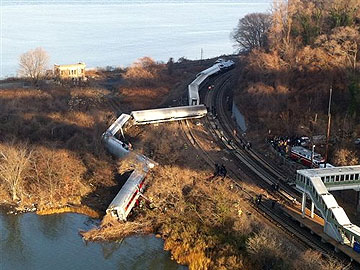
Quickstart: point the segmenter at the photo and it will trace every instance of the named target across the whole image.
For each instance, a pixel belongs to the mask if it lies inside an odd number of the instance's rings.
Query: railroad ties
[[[211,67],[201,72],[193,82],[188,86],[189,92],[189,106],[184,106],[168,108],[163,108],[137,111],[133,111],[130,115],[126,114],[121,114],[102,136],[102,140],[109,152],[118,158],[126,158],[132,152],[132,148],[130,144],[116,137],[119,130],[123,139],[124,137],[124,130],[132,125],[139,125],[181,120],[204,117],[207,113],[206,107],[200,104],[199,93],[198,93],[200,85],[210,76],[219,73],[220,69],[228,70],[234,65],[233,61],[222,61],[216,63]],[[157,164],[150,159],[142,155],[136,155],[136,160],[137,164],[136,168],[131,174],[123,186],[110,204],[106,211],[111,216],[119,220],[126,221],[129,214],[144,190],[146,185],[146,176],[149,170]]]

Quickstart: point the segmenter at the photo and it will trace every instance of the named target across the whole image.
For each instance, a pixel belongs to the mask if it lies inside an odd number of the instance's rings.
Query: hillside
[[[349,165],[358,163],[359,155],[359,148],[354,145],[355,139],[360,136],[360,65],[359,61],[360,37],[359,31],[360,21],[360,10],[358,1],[309,1],[296,0],[276,4],[270,16],[271,20],[265,36],[266,40],[261,46],[254,46],[247,55],[241,57],[242,65],[238,70],[239,78],[235,99],[246,116],[253,132],[267,136],[301,136],[326,135],[328,116],[329,91],[332,87],[331,120],[331,133],[330,162],[339,165]],[[318,151],[324,152],[324,148]]]

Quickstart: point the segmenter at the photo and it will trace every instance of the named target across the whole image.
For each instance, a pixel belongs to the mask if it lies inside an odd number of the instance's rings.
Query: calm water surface
[[[150,269],[179,270],[187,269],[186,267],[178,265],[173,261],[171,261],[169,252],[163,251],[163,241],[153,236],[142,236],[126,238],[122,243],[91,243],[85,244],[79,234],[79,230],[86,230],[96,225],[93,220],[85,216],[77,214],[63,214],[47,216],[38,216],[32,213],[14,216],[0,213],[0,269],[3,270],[60,270],[70,269],[136,269],[143,270]]]
[[[167,61],[170,57],[179,58],[200,59],[202,48],[204,58],[213,57],[224,54],[230,54],[234,52],[230,34],[240,18],[250,12],[263,12],[269,9],[272,0],[193,1],[138,1],[134,2],[121,0],[103,1],[58,1],[54,0],[30,1],[3,0],[1,8],[2,19],[1,28],[1,56],[0,77],[15,76],[18,68],[18,59],[21,54],[36,47],[42,47],[51,55],[50,65],[71,63],[83,61],[90,67],[103,66],[127,66],[139,57],[150,56],[157,60]]]

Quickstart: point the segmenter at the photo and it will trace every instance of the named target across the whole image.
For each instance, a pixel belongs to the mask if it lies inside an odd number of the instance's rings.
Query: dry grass
[[[118,170],[117,164],[106,152],[100,140],[103,133],[116,117],[107,99],[118,96],[115,90],[111,92],[101,87],[83,87],[79,88],[55,85],[45,85],[40,89],[0,89],[0,146],[4,147],[13,141],[13,145],[6,152],[21,152],[21,144],[27,144],[28,150],[32,153],[30,165],[26,169],[26,177],[19,178],[19,195],[12,197],[14,192],[4,179],[0,179],[1,197],[5,203],[13,203],[20,198],[19,207],[24,208],[35,203],[40,208],[59,208],[77,204],[86,204],[95,209],[104,211],[114,192],[113,187],[117,184],[114,177]],[[108,79],[112,80],[122,76],[126,78],[119,101],[134,109],[142,109],[146,107],[154,107],[163,100],[174,83],[181,80],[184,72],[183,67],[177,69],[176,64],[172,64],[172,76],[168,71],[168,65],[155,62],[148,58],[143,58],[125,71],[117,70],[113,72],[102,70],[87,73],[92,76],[91,84],[99,85]],[[12,155],[12,163],[16,164],[16,157]],[[5,161],[0,160],[1,165],[7,166]]]
[[[64,206],[66,207],[54,208],[46,208],[38,209],[36,212],[36,214],[41,215],[48,215],[64,213],[76,213],[85,215],[95,219],[97,219],[101,217],[101,214],[98,212],[88,207],[84,206],[70,207],[72,206]]]
[[[300,256],[301,252],[294,247],[287,238],[261,224],[257,219],[247,213],[248,202],[243,199],[240,191],[236,189],[230,179],[212,178],[213,170],[202,161],[196,160],[194,150],[190,148],[184,148],[184,142],[179,131],[179,127],[175,122],[164,125],[144,127],[144,133],[136,133],[141,138],[133,145],[137,149],[142,149],[159,163],[147,176],[148,186],[144,195],[151,202],[149,208],[144,202],[142,207],[134,209],[132,214],[126,223],[116,221],[109,216],[105,217],[100,227],[87,232],[81,232],[86,241],[101,241],[118,240],[133,234],[156,233],[162,236],[165,241],[164,248],[170,251],[174,259],[179,263],[189,265],[189,269],[262,269],[266,266],[272,265],[273,269],[293,269],[306,263],[307,258]],[[119,173],[134,169],[132,158],[119,162]]]
[[[358,165],[359,163],[359,158],[356,153],[348,149],[341,148],[336,150],[334,156],[334,163],[339,166],[343,166]]]
[[[148,109],[152,107],[151,105],[155,103],[156,104],[161,102],[166,96],[171,88],[162,86],[150,88],[148,87],[128,86],[120,88],[120,93],[123,99],[123,102],[126,103],[131,104],[134,109],[137,110]]]
[[[115,164],[105,152],[100,141],[101,134],[107,127],[107,120],[114,116],[107,107],[105,97],[107,90],[84,88],[80,89],[74,88],[68,89],[55,86],[52,90],[18,89],[6,89],[0,91],[0,147],[8,154],[15,151],[20,151],[25,141],[31,156],[29,165],[26,171],[26,176],[21,178],[20,209],[31,204],[36,204],[38,208],[61,207],[69,204],[81,204],[84,197],[95,190],[98,185],[114,186],[113,174]],[[5,182],[0,179],[0,187],[6,191],[7,202],[14,201],[10,196],[13,192]],[[16,159],[13,155],[12,159],[15,163]],[[99,208],[98,204],[91,207]],[[5,164],[3,160],[0,164]]]

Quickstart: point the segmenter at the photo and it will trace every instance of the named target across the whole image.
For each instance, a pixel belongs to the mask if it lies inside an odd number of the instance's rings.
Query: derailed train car
[[[207,114],[207,110],[205,106],[200,104],[200,100],[198,91],[201,84],[210,76],[218,73],[223,69],[227,69],[233,65],[233,63],[223,64],[227,61],[222,60],[211,67],[199,73],[196,79],[188,86],[189,94],[189,106],[185,106],[170,108],[165,108],[137,111],[133,111],[130,115],[126,114],[122,114],[108,129],[103,135],[102,139],[108,151],[118,158],[125,158],[131,153],[128,145],[115,137],[116,133],[120,130],[123,136],[123,129],[130,124],[140,125],[145,124],[202,117]],[[136,155],[136,159],[141,168],[138,168],[133,171],[117,195],[110,204],[106,212],[119,220],[126,221],[127,217],[141,195],[145,188],[146,173],[155,166],[155,162],[142,155]]]
[[[104,133],[102,137],[102,140],[105,145],[105,147],[110,153],[118,158],[124,158],[130,153],[128,145],[121,141],[116,138],[110,134],[108,133]]]
[[[122,221],[126,221],[127,217],[141,195],[145,188],[146,184],[145,179],[146,181],[146,175],[149,169],[146,165],[145,167],[135,169],[131,174],[119,192],[107,208],[106,213],[117,219]]]
[[[197,118],[205,116],[207,113],[207,108],[203,105],[199,105],[195,106],[184,106],[169,108],[154,109],[138,111],[134,111],[130,114],[133,118],[135,124],[144,124],[169,121],[186,119],[193,118]]]
[[[126,114],[121,114],[114,123],[110,126],[106,132],[107,133],[112,135],[113,136],[120,130],[122,130],[126,124],[127,124],[131,117],[130,115]]]

